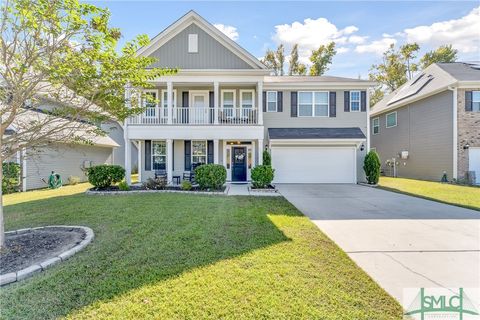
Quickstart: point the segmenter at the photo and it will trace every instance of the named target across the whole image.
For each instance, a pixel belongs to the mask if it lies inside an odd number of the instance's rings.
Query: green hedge
[[[195,180],[199,185],[200,189],[211,189],[216,190],[220,189],[225,184],[226,180],[226,170],[223,165],[215,164],[205,164],[200,166],[195,169]]]
[[[20,165],[14,162],[5,162],[2,166],[3,177],[2,182],[2,193],[5,194],[17,192],[19,188],[20,178],[20,172],[21,170]]]
[[[251,176],[252,184],[254,188],[265,188],[269,186],[273,180],[274,178],[274,174],[275,170],[269,165],[259,165],[255,167],[254,167],[251,172]]]
[[[88,180],[94,187],[99,188],[107,188],[123,180],[125,176],[125,169],[118,165],[96,165],[98,166],[93,166],[87,169]]]
[[[372,150],[365,156],[363,169],[364,169],[368,183],[371,184],[377,184],[379,180],[381,163],[378,154],[373,150]]]

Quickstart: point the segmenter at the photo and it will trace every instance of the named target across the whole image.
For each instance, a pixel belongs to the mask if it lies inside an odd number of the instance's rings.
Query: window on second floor
[[[472,91],[472,111],[476,112],[480,112],[480,91]]]
[[[157,95],[157,91],[155,90],[151,90],[149,91],[145,91],[144,94],[145,95],[143,99],[143,107],[145,108],[144,115],[145,117],[152,118],[156,117]]]
[[[360,91],[350,91],[350,111],[353,112],[360,111]]]
[[[267,91],[266,96],[266,98],[267,112],[277,112],[277,91]]]
[[[168,105],[167,90],[162,90],[162,95],[161,104],[163,111],[162,117],[167,117],[168,115]],[[173,107],[175,108],[177,104],[176,91],[177,90],[173,90],[172,93]]]
[[[245,117],[249,117],[254,107],[254,90],[241,90],[240,93],[240,103],[242,111],[242,115]]]
[[[321,91],[299,91],[298,94],[298,117],[329,117],[329,93]]]
[[[374,134],[374,135],[379,133],[380,125],[380,119],[377,117],[372,120],[372,134]]]
[[[389,128],[397,126],[397,112],[394,112],[386,114],[386,128]]]

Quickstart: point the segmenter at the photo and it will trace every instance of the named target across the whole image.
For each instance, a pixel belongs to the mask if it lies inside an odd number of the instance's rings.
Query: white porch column
[[[125,139],[125,180],[128,185],[132,184],[131,183],[131,141],[126,136]]]
[[[214,124],[218,124],[219,122],[218,118],[219,102],[219,83],[220,82],[216,81],[214,83]]]
[[[258,164],[261,165],[263,164],[263,147],[264,149],[263,142],[264,140],[262,139],[258,139]]]
[[[259,125],[263,125],[263,81],[258,81],[257,86],[257,90],[258,100],[257,98],[258,103],[257,107],[258,113],[258,123]]]
[[[213,145],[214,159],[214,164],[219,164],[219,141],[220,140],[217,139],[213,140]]]
[[[137,146],[137,151],[138,151],[137,155],[138,155],[137,161],[138,175],[138,181],[141,182],[142,182],[142,164],[143,166],[142,157],[143,159],[142,154],[143,154],[142,149],[142,140],[139,140]]]
[[[166,140],[167,144],[167,181],[169,184],[173,182],[173,141],[172,139],[168,139]]]
[[[22,192],[26,192],[27,190],[27,165],[26,152],[26,148],[24,148],[23,147],[21,156],[22,162],[21,166],[22,166],[21,170],[22,178]]]
[[[167,100],[168,118],[168,124],[172,124],[173,122],[173,97],[173,85],[171,81],[168,81],[167,84]]]

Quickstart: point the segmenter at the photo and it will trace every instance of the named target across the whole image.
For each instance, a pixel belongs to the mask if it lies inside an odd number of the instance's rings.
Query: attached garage
[[[273,166],[275,170],[275,183],[357,183],[357,149],[366,139],[362,131],[358,128],[272,128],[268,130]]]

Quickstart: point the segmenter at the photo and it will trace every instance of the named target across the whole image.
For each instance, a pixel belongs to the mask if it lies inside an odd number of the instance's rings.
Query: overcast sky
[[[199,1],[88,1],[97,5],[110,8],[112,15],[112,25],[121,28],[124,41],[132,39],[136,34],[143,33],[153,37],[192,8],[257,57],[262,57],[267,48],[274,49],[280,43],[285,44],[288,55],[293,44],[298,43],[300,47],[300,55],[303,62],[307,62],[310,51],[330,41],[335,41],[337,45],[337,53],[327,74],[350,77],[367,76],[371,65],[380,61],[381,55],[391,43],[400,44],[414,41],[420,44],[422,53],[443,44],[452,44],[459,52],[460,59],[466,61],[480,61],[480,1],[379,1],[375,2],[349,1],[328,2],[324,1],[266,1],[262,2],[246,1],[217,1],[213,2]]]

